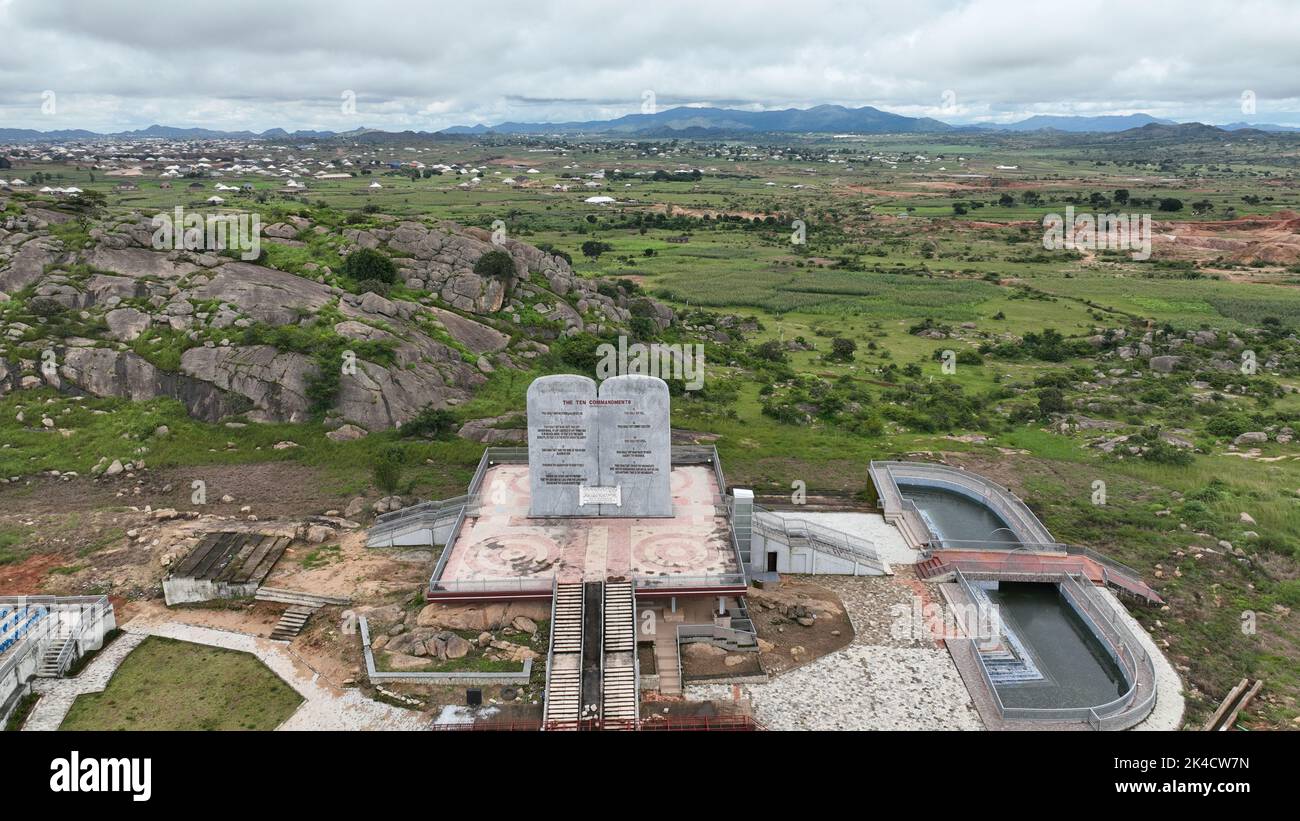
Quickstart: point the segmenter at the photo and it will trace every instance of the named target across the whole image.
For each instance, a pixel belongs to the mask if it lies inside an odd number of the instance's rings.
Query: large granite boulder
[[[310,408],[307,393],[309,379],[317,374],[317,367],[309,357],[263,345],[242,347],[198,347],[187,350],[181,357],[181,372],[189,376],[248,399],[253,405],[247,416],[256,421],[277,421],[300,422],[308,420]]]

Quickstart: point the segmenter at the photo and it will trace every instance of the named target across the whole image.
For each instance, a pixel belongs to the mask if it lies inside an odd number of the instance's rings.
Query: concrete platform
[[[672,518],[528,518],[530,497],[528,465],[498,464],[490,467],[481,485],[481,502],[477,514],[466,519],[450,551],[440,582],[449,583],[507,579],[558,579],[562,582],[597,581],[619,576],[674,577],[713,576],[743,572],[736,560],[715,474],[709,465],[675,465],[671,472]]]

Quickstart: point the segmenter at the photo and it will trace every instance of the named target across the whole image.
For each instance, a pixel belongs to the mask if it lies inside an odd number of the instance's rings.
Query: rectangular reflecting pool
[[[1014,633],[1029,653],[1042,676],[1041,680],[996,685],[998,694],[1006,707],[1043,708],[1092,707],[1112,701],[1128,689],[1119,666],[1055,584],[1002,582],[981,583],[993,604],[998,606],[1004,629]]]

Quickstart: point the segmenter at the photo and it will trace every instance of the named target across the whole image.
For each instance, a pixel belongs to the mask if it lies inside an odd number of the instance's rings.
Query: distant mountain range
[[[288,132],[281,128],[274,128],[260,133],[249,131],[225,131],[201,128],[181,128],[154,124],[145,129],[108,133],[102,133],[80,129],[41,131],[30,129],[0,128],[0,141],[7,142],[40,141],[69,141],[98,139],[108,137],[127,139],[145,139],[149,138],[170,139],[324,139],[340,135],[336,132],[303,130]]]
[[[975,132],[1011,132],[1120,133],[1153,126],[1169,127],[1194,126],[1224,132],[1252,129],[1264,132],[1300,132],[1300,127],[1237,122],[1219,126],[1203,126],[1198,123],[1180,123],[1142,113],[1126,115],[1076,116],[1037,115],[1016,122],[953,125],[929,118],[914,118],[869,107],[852,108],[836,105],[820,105],[813,108],[754,111],[719,108],[678,107],[651,114],[630,114],[615,119],[553,123],[504,122],[497,125],[452,126],[439,132],[388,132],[377,129],[362,128],[347,132],[271,129],[261,132],[184,128],[156,125],[143,129],[104,134],[80,129],[42,132],[30,129],[0,128],[0,142],[93,140],[108,137],[126,139],[220,139],[315,140],[347,138],[378,142],[401,137],[421,137],[532,134],[601,134],[646,137],[717,138],[722,136],[768,133],[850,133],[857,134]]]
[[[1156,118],[1144,113],[1137,113],[1129,115],[1065,116],[1037,115],[1017,122],[984,126],[995,130],[1010,131],[1033,131],[1047,129],[1076,133],[1085,132],[1113,133],[1141,127],[1153,123],[1171,125],[1177,121]]]
[[[814,108],[755,111],[715,108],[680,107],[650,114],[633,114],[609,120],[556,123],[523,123],[509,122],[490,127],[479,125],[470,127],[456,126],[443,130],[447,134],[476,134],[490,132],[501,134],[545,133],[609,133],[635,135],[653,132],[675,132],[700,129],[725,132],[784,133],[898,133],[951,131],[954,127],[934,119],[909,117],[882,111],[869,106],[853,109],[835,105],[821,105]]]
[[[984,123],[953,125],[929,118],[914,118],[883,111],[869,106],[851,108],[835,105],[823,105],[808,109],[789,109],[757,112],[730,109],[679,107],[652,114],[633,114],[609,120],[555,123],[531,123],[507,122],[496,125],[455,126],[438,133],[450,135],[509,134],[617,134],[652,137],[710,137],[741,133],[853,133],[857,134],[975,132],[1029,132],[1051,130],[1070,133],[1118,133],[1155,125],[1165,126],[1202,125],[1158,118],[1142,113],[1123,115],[1077,116],[1036,115],[1013,123]],[[1300,131],[1300,127],[1238,123],[1217,127],[1225,131],[1249,129],[1270,132]]]

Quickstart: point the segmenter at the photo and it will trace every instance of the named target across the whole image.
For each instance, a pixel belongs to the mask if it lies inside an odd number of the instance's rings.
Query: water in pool
[[[991,601],[998,606],[1005,627],[1015,632],[1027,647],[1044,677],[1042,681],[997,686],[998,694],[1007,707],[1046,708],[1096,706],[1113,700],[1125,691],[1126,685],[1119,667],[1053,584],[1004,582],[988,592]]]
[[[940,538],[950,540],[987,540],[991,542],[1003,542],[1014,541],[1015,537],[1006,527],[1006,523],[985,505],[964,495],[944,489],[900,484],[899,489],[901,494],[915,503],[931,528]]]

